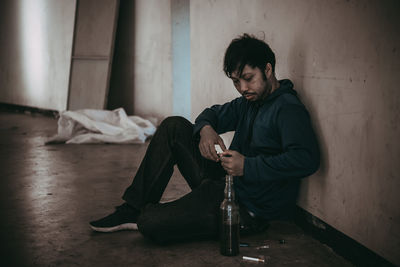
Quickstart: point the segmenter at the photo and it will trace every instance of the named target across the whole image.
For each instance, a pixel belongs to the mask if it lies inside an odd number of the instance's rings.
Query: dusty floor
[[[235,257],[225,257],[220,255],[217,240],[184,243],[167,246],[158,246],[143,238],[140,233],[130,231],[107,234],[94,233],[89,229],[88,222],[113,212],[113,207],[122,203],[121,196],[125,188],[129,185],[145,151],[147,145],[44,145],[45,138],[56,133],[57,120],[39,115],[19,114],[0,112],[0,157],[1,199],[0,203],[1,255],[1,266],[190,266],[260,266],[264,264],[243,261],[242,256],[261,256],[266,258],[265,266],[352,266],[327,247],[303,233],[301,229],[289,222],[273,222],[268,231],[260,235],[242,239],[252,246],[247,248],[241,248],[240,255]],[[164,200],[171,200],[183,194],[189,190],[179,174],[175,174],[164,196]],[[270,248],[255,249],[260,245],[266,245]],[[286,242],[281,244],[283,238]]]

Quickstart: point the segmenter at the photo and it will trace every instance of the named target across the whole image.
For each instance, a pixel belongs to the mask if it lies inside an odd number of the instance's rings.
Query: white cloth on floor
[[[111,111],[103,110],[85,109],[74,111],[64,111],[60,112],[60,117],[58,121],[58,133],[47,141],[46,144],[57,143],[77,144],[88,143],[144,143],[146,138],[154,134],[156,128],[150,121],[137,116],[128,116],[122,107]]]

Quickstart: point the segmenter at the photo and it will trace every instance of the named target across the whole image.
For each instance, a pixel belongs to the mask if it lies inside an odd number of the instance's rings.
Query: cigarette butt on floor
[[[243,256],[243,260],[247,261],[258,262],[265,262],[265,259],[252,257],[247,256]]]

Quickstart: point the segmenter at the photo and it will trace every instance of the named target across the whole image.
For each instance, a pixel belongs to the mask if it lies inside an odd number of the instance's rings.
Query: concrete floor
[[[248,248],[241,248],[240,255],[235,257],[220,256],[218,242],[214,240],[176,244],[168,246],[158,246],[143,238],[140,233],[134,231],[105,234],[95,233],[90,230],[88,222],[113,212],[113,207],[123,202],[120,198],[124,190],[130,183],[144,153],[147,145],[44,145],[46,138],[56,133],[57,127],[57,120],[40,115],[20,114],[0,112],[1,202],[0,200],[1,230],[1,266],[241,266],[255,266],[264,264],[244,262],[242,256],[261,256],[266,258],[265,266],[352,266],[327,247],[303,233],[301,229],[289,222],[273,222],[268,231],[260,235],[241,239],[252,246]],[[163,198],[167,201],[182,195],[189,190],[182,178],[175,173]],[[259,245],[269,245],[267,249],[255,249]],[[279,243],[281,239],[286,240],[284,244]]]

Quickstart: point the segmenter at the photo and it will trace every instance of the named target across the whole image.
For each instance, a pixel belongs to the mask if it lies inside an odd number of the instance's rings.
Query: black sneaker
[[[123,230],[138,230],[136,222],[140,212],[126,203],[123,204],[117,207],[115,212],[99,220],[90,222],[90,226],[94,231],[101,232],[113,232]]]

